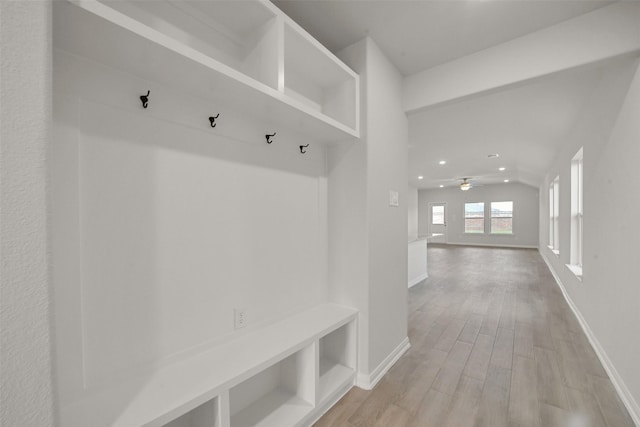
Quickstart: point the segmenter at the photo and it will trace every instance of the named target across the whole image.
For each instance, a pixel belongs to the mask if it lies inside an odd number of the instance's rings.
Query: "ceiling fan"
[[[457,178],[462,181],[459,185],[460,190],[465,191],[467,191],[473,187],[475,187],[479,185],[479,184],[471,182],[471,178],[469,177],[466,177],[462,178]]]

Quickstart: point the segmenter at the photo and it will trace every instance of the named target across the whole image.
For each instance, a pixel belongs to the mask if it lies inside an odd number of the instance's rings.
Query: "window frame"
[[[431,225],[445,225],[446,221],[445,220],[445,210],[444,205],[440,204],[432,204],[431,207]],[[434,208],[436,208],[437,207],[442,208],[442,222],[437,222],[439,223],[434,222],[435,215],[434,214]]]
[[[549,186],[549,224],[548,247],[553,249],[554,241],[554,183],[552,180]]]
[[[464,211],[463,213],[464,225],[464,234],[475,235],[482,235],[486,234],[486,227],[485,202],[481,201],[477,202],[465,202],[463,207]],[[482,216],[480,217],[467,217],[467,212],[466,205],[476,205],[481,203],[482,207],[482,212],[481,210]],[[467,231],[467,219],[479,219],[482,218],[482,231]]]
[[[570,264],[576,275],[580,277],[582,272],[583,258],[583,225],[584,217],[583,213],[584,183],[584,169],[583,148],[580,148],[571,161],[571,229],[570,252]]]
[[[513,225],[514,211],[514,200],[506,200],[504,201],[493,201],[489,202],[490,216],[490,225],[489,223],[490,230],[490,234],[500,236],[510,236],[514,235],[513,229],[514,229]],[[511,227],[510,232],[506,233],[497,233],[493,231],[493,218],[511,218]],[[493,203],[511,203],[511,216],[509,217],[504,216],[494,217],[493,214]]]
[[[549,229],[550,232],[549,237],[549,247],[556,255],[560,255],[559,240],[559,215],[560,211],[559,206],[559,192],[560,178],[558,174],[550,183],[549,194],[549,210],[550,214]]]

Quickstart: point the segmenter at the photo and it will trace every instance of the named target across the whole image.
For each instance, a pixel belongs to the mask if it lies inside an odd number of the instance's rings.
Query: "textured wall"
[[[0,305],[0,425],[8,427],[50,426],[54,424],[50,350],[46,196],[46,158],[51,112],[51,72],[50,3],[42,1],[1,1],[0,6],[0,147]]]

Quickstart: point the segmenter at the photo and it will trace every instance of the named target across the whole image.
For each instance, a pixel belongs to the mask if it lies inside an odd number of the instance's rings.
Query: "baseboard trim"
[[[386,373],[411,346],[407,336],[371,373],[370,374],[358,373],[357,378],[356,385],[360,388],[367,390],[372,390],[375,386]]]
[[[636,426],[640,426],[640,407],[633,397],[629,390],[602,346],[568,293],[561,280],[545,255],[541,252],[539,253],[549,269],[564,297],[579,323],[582,329],[612,382],[615,389],[634,422]]]
[[[425,273],[419,276],[408,283],[408,287],[411,288],[411,287],[428,278],[428,273],[425,272]]]
[[[338,392],[332,398],[322,405],[318,407],[304,420],[299,424],[305,426],[312,426],[325,414],[343,397],[349,392],[354,385],[352,381],[351,383],[346,385]]]
[[[450,245],[465,246],[488,247],[508,248],[529,249],[538,249],[538,245],[520,245],[498,244],[490,244],[474,243],[452,242],[448,242],[446,243],[440,243],[438,244]]]

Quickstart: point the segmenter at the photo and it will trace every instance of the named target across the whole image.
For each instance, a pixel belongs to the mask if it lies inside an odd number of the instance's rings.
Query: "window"
[[[513,201],[504,201],[502,202],[491,202],[491,234],[513,234]]]
[[[484,202],[478,202],[476,203],[465,203],[465,233],[484,233]]]
[[[549,247],[557,254],[559,254],[559,176],[556,176],[552,183],[550,184],[549,193],[549,210],[550,214],[549,229]]]
[[[554,215],[554,199],[553,182],[551,182],[549,188],[549,227],[548,246],[553,250],[554,236],[554,219],[553,221]]]
[[[432,208],[432,225],[444,225],[445,223],[444,212],[444,206],[442,205],[433,205]]]
[[[583,149],[581,148],[572,159],[571,168],[571,236],[570,259],[570,263],[580,269],[582,268],[583,228]]]

